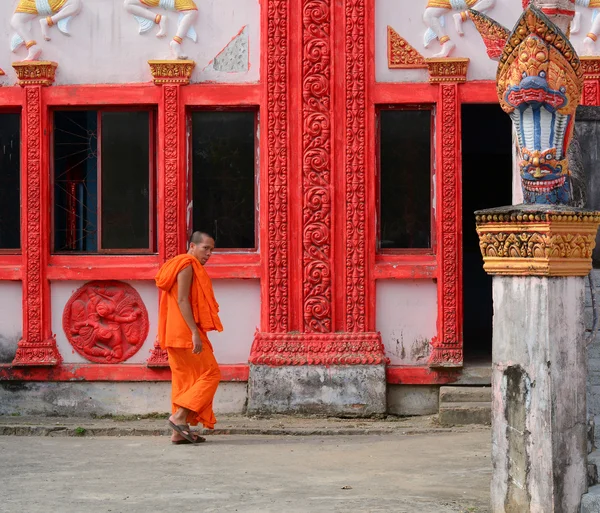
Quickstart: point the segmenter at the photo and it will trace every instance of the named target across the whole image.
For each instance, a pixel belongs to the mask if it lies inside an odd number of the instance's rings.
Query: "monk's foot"
[[[461,13],[457,13],[453,15],[453,16],[456,32],[461,36],[465,35],[464,34],[463,27],[463,21]]]
[[[39,20],[41,28],[42,35],[44,39],[44,40],[49,41],[51,40],[49,33],[49,27],[48,23],[47,18],[43,18]]]
[[[166,36],[167,30],[167,16],[162,14],[159,23],[159,30],[156,35],[156,37],[161,38]]]
[[[441,51],[434,55],[434,58],[444,58],[448,57],[451,52],[455,47],[455,44],[451,41],[446,41],[442,46],[442,47]]]
[[[171,442],[175,444],[179,444],[192,443],[184,437],[179,433],[177,431],[173,430],[171,438]],[[194,441],[193,443],[202,443],[206,441],[206,439],[197,434],[190,430],[189,433]]]
[[[24,61],[33,61],[38,60],[41,54],[42,50],[36,45],[30,48],[27,56]]]

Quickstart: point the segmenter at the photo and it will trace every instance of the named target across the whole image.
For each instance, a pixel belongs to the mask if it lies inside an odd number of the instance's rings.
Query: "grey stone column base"
[[[362,417],[386,413],[386,380],[385,365],[342,365],[326,366],[318,365],[282,366],[250,365],[247,414],[282,413],[292,413],[338,415]]]

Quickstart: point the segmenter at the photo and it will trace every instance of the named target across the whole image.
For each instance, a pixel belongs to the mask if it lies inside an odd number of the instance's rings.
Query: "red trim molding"
[[[296,334],[292,333],[284,334],[257,333],[253,344],[249,362],[255,365],[286,366],[309,365],[375,365],[387,363],[380,333],[314,333],[310,334],[302,333]]]
[[[140,382],[171,381],[171,375],[169,367],[152,368],[145,365],[126,364],[122,365],[87,364],[83,365],[77,364],[63,364],[50,368],[15,368],[8,365],[0,365],[0,381],[100,381],[111,382],[115,381]],[[247,364],[239,364],[237,365],[220,365],[221,377],[221,382],[248,382],[249,368]]]
[[[303,207],[302,218],[303,256],[303,330],[308,333],[330,333],[333,327],[332,286],[332,175],[332,104],[331,61],[332,57],[331,22],[331,0],[302,0],[302,11],[302,174]]]
[[[584,81],[582,95],[581,104],[587,106],[594,106],[600,104],[600,57],[581,57],[580,60],[583,70],[583,77]]]
[[[438,303],[440,311],[438,315],[438,336],[432,340],[432,350],[428,364],[432,367],[462,367],[463,357],[462,314],[462,249],[461,210],[462,196],[460,175],[461,171],[460,154],[460,107],[457,83],[440,83],[439,116],[436,131],[437,142],[436,177],[438,196],[436,213],[438,260]]]
[[[462,374],[462,369],[458,368],[442,369],[434,369],[427,367],[395,367],[391,366],[386,368],[386,380],[388,384],[421,385],[442,385],[454,383],[459,380]]]
[[[50,297],[49,285],[44,275],[49,250],[48,203],[46,192],[48,185],[47,167],[43,162],[44,122],[45,118],[42,97],[42,85],[25,85],[25,113],[22,134],[24,145],[22,164],[22,184],[26,184],[22,191],[23,227],[21,238],[23,261],[23,338],[19,341],[15,358],[13,362],[13,366],[54,366],[61,362],[61,357],[57,349],[55,339],[51,336]]]

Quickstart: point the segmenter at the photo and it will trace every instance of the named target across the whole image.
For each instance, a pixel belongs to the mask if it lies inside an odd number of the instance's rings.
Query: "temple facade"
[[[224,332],[209,334],[224,379],[217,395],[216,412],[436,413],[440,385],[490,385],[492,315],[491,278],[484,273],[473,211],[522,201],[510,119],[499,106],[495,74],[507,35],[523,12],[523,0],[203,0],[105,0],[14,0],[0,5],[0,413],[143,413],[168,410],[170,370],[156,339],[159,295],[153,279],[161,263],[183,251],[193,229],[214,235],[217,250],[207,265],[221,309]],[[577,12],[569,36],[583,66],[581,145],[573,144],[583,170],[597,158],[582,149],[595,134],[600,93],[600,23],[595,0],[564,1]],[[574,168],[574,189],[594,185],[584,171]],[[591,197],[575,197],[583,205],[600,199],[592,186]]]

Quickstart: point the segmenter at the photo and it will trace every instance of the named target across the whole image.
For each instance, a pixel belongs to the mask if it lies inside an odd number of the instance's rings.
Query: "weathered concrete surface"
[[[20,414],[25,415],[53,415],[68,416],[142,414],[171,411],[170,399],[171,389],[171,382],[14,382],[0,381],[0,415]],[[216,413],[242,413],[245,408],[247,383],[226,382],[220,384],[215,397],[214,409]]]
[[[437,413],[439,409],[439,386],[388,385],[387,392],[387,412],[396,415],[429,415]]]
[[[582,500],[580,513],[596,513],[600,512],[600,484],[590,488],[588,492],[583,496]]]
[[[296,416],[273,415],[265,416],[217,415],[217,425],[214,431],[203,430],[203,434],[287,435],[302,436],[320,435],[325,436],[394,434],[399,436],[416,434],[472,432],[487,429],[482,427],[440,427],[436,415],[429,416],[372,418],[339,418],[312,416]],[[0,435],[12,436],[164,436],[170,432],[166,424],[167,413],[147,416],[75,417],[20,416],[0,416]]]
[[[299,413],[362,416],[386,413],[386,384],[385,367],[380,365],[333,366],[329,367],[312,365],[271,367],[263,365],[251,365],[248,386],[248,413]]]
[[[440,425],[445,426],[473,424],[489,425],[491,422],[491,387],[463,387],[445,386],[440,388],[440,396],[439,419]]]
[[[582,494],[586,491],[587,472],[586,369],[586,355],[584,321],[584,278],[494,277],[493,287],[494,303],[493,366],[492,373],[493,422],[492,429],[492,459],[494,468],[491,491],[492,512],[550,512],[578,513]]]
[[[375,513],[488,513],[490,466],[489,430],[462,433],[422,436],[304,437],[214,436],[201,446],[172,446],[166,437],[76,438],[41,438],[0,437],[2,499],[0,511],[36,513],[58,512],[63,513],[142,513],[162,511],[272,513],[370,512]]]

